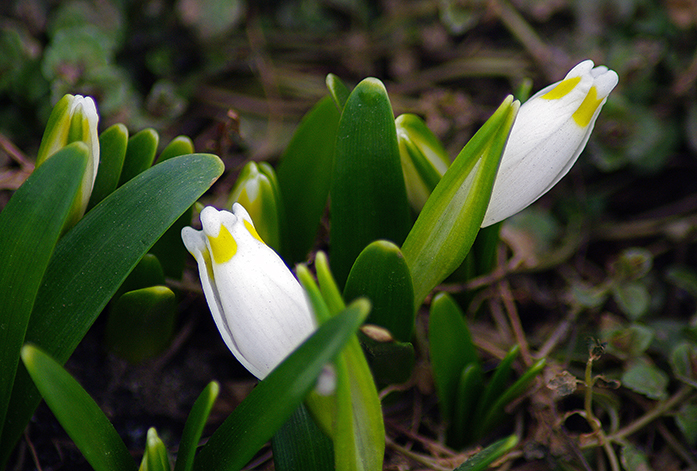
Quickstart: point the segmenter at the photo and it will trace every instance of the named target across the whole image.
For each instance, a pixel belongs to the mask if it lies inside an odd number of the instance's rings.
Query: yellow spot
[[[208,237],[214,262],[220,264],[227,262],[234,256],[237,250],[237,244],[229,231],[226,227],[221,225],[219,235],[215,237],[208,236]]]
[[[572,116],[576,123],[582,128],[588,126],[595,112],[602,102],[603,98],[598,99],[596,86],[592,86],[584,100],[576,111]]]
[[[558,99],[562,98],[572,91],[580,81],[582,77],[578,76],[573,78],[566,79],[562,81],[550,91],[540,97],[542,98],[550,100]]]
[[[265,244],[261,237],[259,235],[255,228],[249,221],[245,220],[244,219],[244,224],[245,226],[252,236],[261,242]]]

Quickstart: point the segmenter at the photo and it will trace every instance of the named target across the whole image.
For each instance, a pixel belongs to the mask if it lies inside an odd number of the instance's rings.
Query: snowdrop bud
[[[231,208],[235,202],[240,203],[248,212],[254,222],[259,234],[268,245],[276,250],[280,249],[281,237],[280,223],[281,209],[281,198],[276,176],[274,169],[267,162],[249,162],[242,169],[232,190],[226,207]]]
[[[209,206],[203,209],[200,216],[203,229],[199,232],[188,226],[182,230],[182,239],[187,249],[197,261],[203,290],[215,322],[227,346],[243,366],[259,379],[263,379],[315,330],[314,318],[302,287],[278,255],[260,239],[249,215],[242,205],[235,203],[231,212],[218,210]]]
[[[73,223],[82,216],[87,208],[99,165],[100,153],[98,134],[98,124],[99,118],[93,98],[67,94],[56,105],[51,114],[39,148],[36,164],[38,166],[58,151],[72,142],[81,141],[87,145],[90,152],[88,164],[84,175],[76,207],[73,211]]]
[[[521,106],[504,151],[482,227],[492,225],[517,213],[531,204],[552,188],[571,168],[586,145],[595,122],[605,101],[618,82],[618,74],[604,66],[594,67],[592,60],[586,60],[575,66],[564,79],[541,90]]]

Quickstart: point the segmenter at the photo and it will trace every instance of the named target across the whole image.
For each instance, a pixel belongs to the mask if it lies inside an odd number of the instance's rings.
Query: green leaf
[[[646,285],[639,281],[622,281],[615,284],[612,290],[613,298],[623,312],[632,320],[637,320],[647,313],[649,309],[651,301],[651,296]]]
[[[60,240],[51,259],[38,294],[27,331],[26,340],[37,344],[60,363],[64,363],[131,270],[166,229],[211,186],[222,173],[224,166],[218,157],[208,154],[192,154],[171,159],[153,167],[119,188],[94,208]],[[8,412],[11,417],[6,423],[0,443],[15,443],[29,420],[40,398],[25,370],[19,368]]]
[[[119,356],[134,364],[140,363],[156,356],[163,352],[169,345],[174,332],[177,310],[177,305],[174,293],[167,286],[151,286],[127,292],[115,300],[110,310],[106,330],[106,341],[110,349]]]
[[[675,421],[689,445],[693,448],[697,443],[697,406],[693,403],[687,403],[682,405],[675,417]]]
[[[0,434],[2,430],[19,361],[20,352],[37,294],[50,258],[80,187],[88,158],[88,148],[82,143],[74,143],[64,148],[37,168],[14,194],[0,214],[0,300],[0,371]],[[9,454],[8,443],[0,440],[0,469],[5,465],[2,456]]]
[[[477,400],[480,396],[483,390],[483,372],[480,364],[475,362],[467,364],[462,372],[459,379],[455,400],[453,416],[444,418],[450,423],[448,438],[448,442],[453,448],[458,449],[467,444],[473,437],[478,435],[482,425],[473,421]]]
[[[438,293],[434,298],[431,305],[429,320],[429,341],[431,364],[435,383],[438,394],[442,416],[449,421],[454,418],[457,388],[462,374],[467,365],[480,363],[471,335],[464,320],[462,312],[450,295],[446,293]]]
[[[136,466],[125,445],[110,422],[94,401],[79,384],[61,365],[40,349],[32,345],[25,345],[22,349],[22,359],[28,371],[52,412],[94,470],[103,471],[135,470]]]
[[[319,289],[329,309],[330,315],[334,315],[344,308],[345,304],[341,292],[334,279],[325,253],[320,251],[316,254],[315,261],[315,267],[319,285]]]
[[[170,142],[160,154],[157,162],[161,163],[171,158],[194,153],[194,145],[191,139],[188,136],[182,135],[174,138]]]
[[[199,396],[192,407],[186,422],[182,435],[175,464],[174,471],[192,471],[196,449],[211,410],[218,395],[220,387],[218,383],[214,381],[209,384]]]
[[[354,334],[369,312],[370,306],[366,300],[357,300],[341,313],[322,324],[317,331],[264,379],[232,413],[210,438],[200,451],[194,462],[194,470],[232,471],[241,469],[287,420],[303,399],[313,387],[320,372],[341,350],[349,339],[354,338]]]
[[[276,170],[276,174],[284,208],[287,231],[285,243],[288,248],[286,253],[282,254],[288,263],[296,263],[305,259],[314,243],[323,213],[326,207],[330,186],[336,136],[340,114],[328,95],[318,103],[306,114],[294,134]]]
[[[453,471],[484,471],[495,461],[513,449],[518,444],[518,439],[515,434],[494,443],[470,458]]]
[[[473,244],[486,212],[501,156],[519,106],[519,102],[513,102],[510,95],[462,150],[436,187],[427,201],[402,246],[402,252],[410,267],[414,284],[415,300],[418,307],[430,291],[461,265]]]
[[[332,270],[339,286],[343,287],[351,267],[361,251],[374,240],[385,239],[401,245],[409,229],[411,223],[403,173],[401,166],[393,112],[385,87],[378,79],[368,78],[360,82],[350,94],[342,113],[337,136],[330,202],[331,224],[330,242]]]
[[[631,444],[627,444],[622,447],[620,457],[623,468],[628,471],[652,471],[647,455]]]
[[[350,94],[350,90],[348,88],[339,77],[331,73],[327,75],[325,82],[328,89],[333,99],[335,104],[339,111],[343,110],[346,102]]]
[[[291,417],[272,438],[272,446],[274,462],[274,469],[278,471],[292,471],[296,470],[309,471],[325,471],[334,468],[334,455],[332,442],[315,423],[305,406],[301,404],[295,411]]]
[[[410,378],[412,373],[415,362],[415,351],[413,345],[408,342],[400,342],[392,340],[382,341],[366,335],[366,325],[359,335],[360,343],[362,347],[371,371],[375,379],[379,386],[404,383]]]
[[[159,135],[153,128],[146,128],[137,133],[129,138],[122,170],[120,175],[119,186],[125,183],[152,166],[156,153],[159,140]]]
[[[368,245],[359,255],[350,271],[344,290],[344,300],[349,301],[362,296],[368,298],[371,302],[372,308],[371,313],[366,322],[383,327],[389,331],[396,340],[403,342],[411,341],[415,317],[413,289],[410,272],[398,246],[388,241],[380,240]]]
[[[512,364],[521,351],[519,345],[515,345],[509,351],[496,368],[492,377],[489,381],[483,393],[480,397],[477,407],[477,413],[474,419],[475,423],[482,423],[484,418],[497,400],[506,389],[513,372]]]
[[[152,427],[148,429],[146,443],[145,452],[140,465],[139,471],[170,471],[170,467],[169,458],[166,447],[158,435],[155,428]]]
[[[621,380],[622,384],[633,391],[646,396],[652,399],[665,399],[667,395],[668,376],[664,372],[654,365],[650,363],[645,359],[638,359],[623,374]]]
[[[123,166],[128,144],[128,131],[124,124],[119,123],[111,126],[104,131],[99,135],[100,155],[100,161],[97,176],[92,191],[88,207],[88,210],[92,208],[115,190],[118,184]]]

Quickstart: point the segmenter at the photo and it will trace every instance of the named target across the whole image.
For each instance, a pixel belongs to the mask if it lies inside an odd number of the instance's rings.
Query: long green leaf
[[[32,345],[25,345],[22,349],[22,360],[32,378],[54,415],[94,470],[99,471],[127,471],[136,469],[136,465],[125,445],[108,419],[96,403],[72,376],[57,362],[41,350]]]
[[[234,471],[241,469],[287,420],[316,383],[316,379],[326,364],[334,358],[351,338],[355,338],[355,332],[366,317],[369,311],[369,303],[365,300],[357,300],[341,313],[322,324],[316,332],[265,378],[233,412],[211,437],[196,457],[194,464],[194,470]]]
[[[296,410],[291,417],[275,435],[272,440],[272,446],[275,471],[293,471],[297,470],[308,471],[325,471],[334,468],[334,455],[332,442],[315,423],[305,405],[301,404]]]
[[[64,148],[39,166],[15,193],[0,215],[0,305],[0,383],[0,435],[2,431],[19,360],[20,350],[23,343],[31,312],[46,268],[81,183],[81,179],[86,167],[88,156],[87,147],[81,143],[74,143]],[[2,441],[0,447],[0,469],[3,465],[2,456],[10,451],[6,442]]]
[[[331,247],[330,256],[333,272],[339,286],[343,288],[351,267],[361,251],[374,240],[385,239],[401,245],[411,225],[409,209],[397,140],[393,111],[384,85],[378,79],[368,78],[360,82],[350,94],[342,113],[337,134],[330,203],[331,221]]]
[[[115,190],[118,184],[122,170],[128,144],[128,131],[125,125],[118,123],[109,127],[99,135],[100,155],[100,159],[98,171],[88,206],[88,210],[100,202],[107,196]]]
[[[182,435],[175,465],[174,471],[191,471],[193,468],[193,464],[197,446],[209,415],[215,401],[219,393],[220,385],[215,381],[208,384],[204,390],[199,396],[192,407],[186,422]]]
[[[305,116],[295,132],[291,141],[285,151],[276,172],[284,209],[286,224],[284,228],[287,232],[284,243],[288,250],[283,255],[287,262],[296,263],[304,260],[314,243],[322,216],[326,206],[330,187],[336,137],[340,114],[331,98],[327,96],[315,105]]]
[[[38,294],[27,331],[26,340],[39,346],[60,363],[65,362],[114,293],[139,260],[170,225],[209,188],[222,173],[224,166],[218,157],[208,154],[194,154],[170,159],[147,170],[111,194],[92,210],[60,240],[51,259]],[[18,371],[8,410],[8,419],[0,442],[15,444],[41,398],[23,366]]]
[[[417,307],[430,291],[461,265],[472,245],[484,218],[503,150],[518,109],[519,104],[509,96],[462,150],[429,197],[402,247],[402,251],[411,269]]]
[[[139,174],[152,166],[156,153],[159,140],[159,135],[153,128],[145,128],[129,138],[127,147],[119,182],[119,186],[122,185]]]
[[[453,471],[483,471],[488,469],[489,465],[504,455],[517,445],[518,439],[515,434],[494,443],[470,458]]]

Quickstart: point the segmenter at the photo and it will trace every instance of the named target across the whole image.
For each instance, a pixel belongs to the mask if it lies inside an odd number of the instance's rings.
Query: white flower
[[[199,232],[188,226],[182,230],[182,239],[187,249],[196,259],[204,293],[215,322],[227,346],[243,366],[259,379],[263,379],[316,329],[312,312],[302,287],[279,256],[261,240],[249,215],[242,205],[235,203],[231,212],[218,210],[209,206],[203,209],[200,216],[203,229]]]
[[[599,113],[609,94],[618,83],[618,74],[604,66],[594,67],[592,60],[586,60],[574,67],[563,80],[548,86],[537,93],[521,106],[504,151],[482,227],[492,225],[517,213],[531,204],[552,188],[571,168],[586,145]]]
[[[73,212],[73,222],[80,219],[87,208],[98,170],[100,157],[100,151],[98,135],[98,124],[99,118],[93,98],[67,94],[56,104],[51,114],[39,148],[36,164],[38,166],[58,151],[72,142],[81,141],[87,145],[90,153],[76,206]]]

